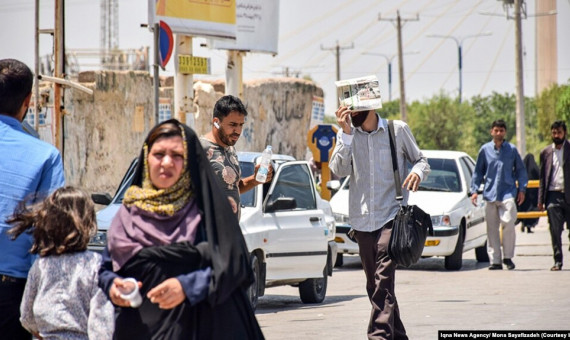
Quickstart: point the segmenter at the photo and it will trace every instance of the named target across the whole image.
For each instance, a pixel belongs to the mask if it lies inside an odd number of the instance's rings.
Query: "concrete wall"
[[[137,71],[114,72],[106,71],[80,73],[79,80],[82,84],[94,90],[93,96],[71,89],[66,90],[65,98],[64,135],[64,162],[67,184],[80,186],[90,191],[114,193],[131,160],[138,155],[146,134],[154,124],[152,79],[147,72]],[[239,151],[262,151],[266,145],[272,145],[274,152],[292,155],[299,159],[304,159],[306,154],[306,137],[310,122],[313,96],[323,96],[323,91],[312,82],[294,78],[253,80],[244,84],[244,100],[249,112],[243,134],[236,146]],[[223,81],[199,82],[194,83],[195,129],[200,136],[211,129],[213,105],[223,94]],[[173,89],[164,85],[172,84],[171,79],[161,79],[161,97],[169,99],[173,109]]]

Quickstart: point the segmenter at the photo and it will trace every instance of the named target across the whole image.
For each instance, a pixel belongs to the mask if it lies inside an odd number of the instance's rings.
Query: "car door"
[[[267,280],[278,280],[300,278],[311,278],[322,277],[327,255],[327,229],[324,212],[317,208],[316,194],[308,163],[295,161],[285,163],[280,166],[264,200],[262,224],[274,226],[269,229],[265,250],[267,263]],[[272,211],[271,207],[279,200],[295,201],[294,207],[290,206]]]
[[[485,210],[485,204],[483,200],[482,195],[478,195],[476,207],[471,202],[470,196],[466,201],[468,202],[468,208],[470,212],[467,216],[467,226],[465,242],[467,245],[471,241],[486,235]],[[473,171],[475,164],[469,157],[464,156],[460,158],[459,162],[460,162],[463,175],[465,179],[466,195],[469,193]]]

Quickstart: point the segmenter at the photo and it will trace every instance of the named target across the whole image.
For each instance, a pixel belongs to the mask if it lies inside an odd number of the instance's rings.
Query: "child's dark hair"
[[[71,186],[66,186],[56,190],[43,201],[32,205],[21,204],[14,214],[7,222],[15,226],[9,232],[14,240],[23,233],[28,232],[33,234],[33,245],[30,252],[41,256],[58,255],[86,250],[90,239],[97,231],[94,203],[88,194],[82,190]]]

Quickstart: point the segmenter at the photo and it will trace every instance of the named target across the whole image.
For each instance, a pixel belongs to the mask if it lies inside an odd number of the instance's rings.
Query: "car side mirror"
[[[292,210],[296,208],[297,206],[295,198],[291,197],[278,197],[277,199],[268,201],[264,211],[268,213],[283,210]]]
[[[340,181],[338,180],[330,180],[332,181],[328,181],[326,185],[327,189],[334,191],[338,191],[340,189],[341,185]]]
[[[94,203],[102,205],[108,205],[111,203],[112,199],[111,195],[108,193],[94,193],[90,195],[92,196],[91,197],[94,202]]]

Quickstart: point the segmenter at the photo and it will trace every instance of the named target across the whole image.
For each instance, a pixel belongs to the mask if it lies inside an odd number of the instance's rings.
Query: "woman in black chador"
[[[219,188],[206,156],[194,131],[175,120],[169,120],[158,125],[151,130],[143,146],[131,188],[127,190],[122,204],[110,226],[107,247],[104,252],[98,283],[118,308],[114,339],[264,339],[245,291],[253,280],[249,254],[237,220],[223,191]],[[143,301],[139,308],[132,308],[129,301],[121,298],[121,291],[127,284],[123,279],[129,277],[138,280]]]
[[[518,207],[518,212],[538,211],[537,207],[538,199],[538,188],[527,188],[525,199],[523,203]],[[535,160],[533,155],[529,153],[523,159],[529,180],[539,180],[539,168]],[[522,223],[521,228],[521,232],[527,231],[527,233],[533,233],[532,228],[538,224],[538,218],[522,219],[518,220]]]

